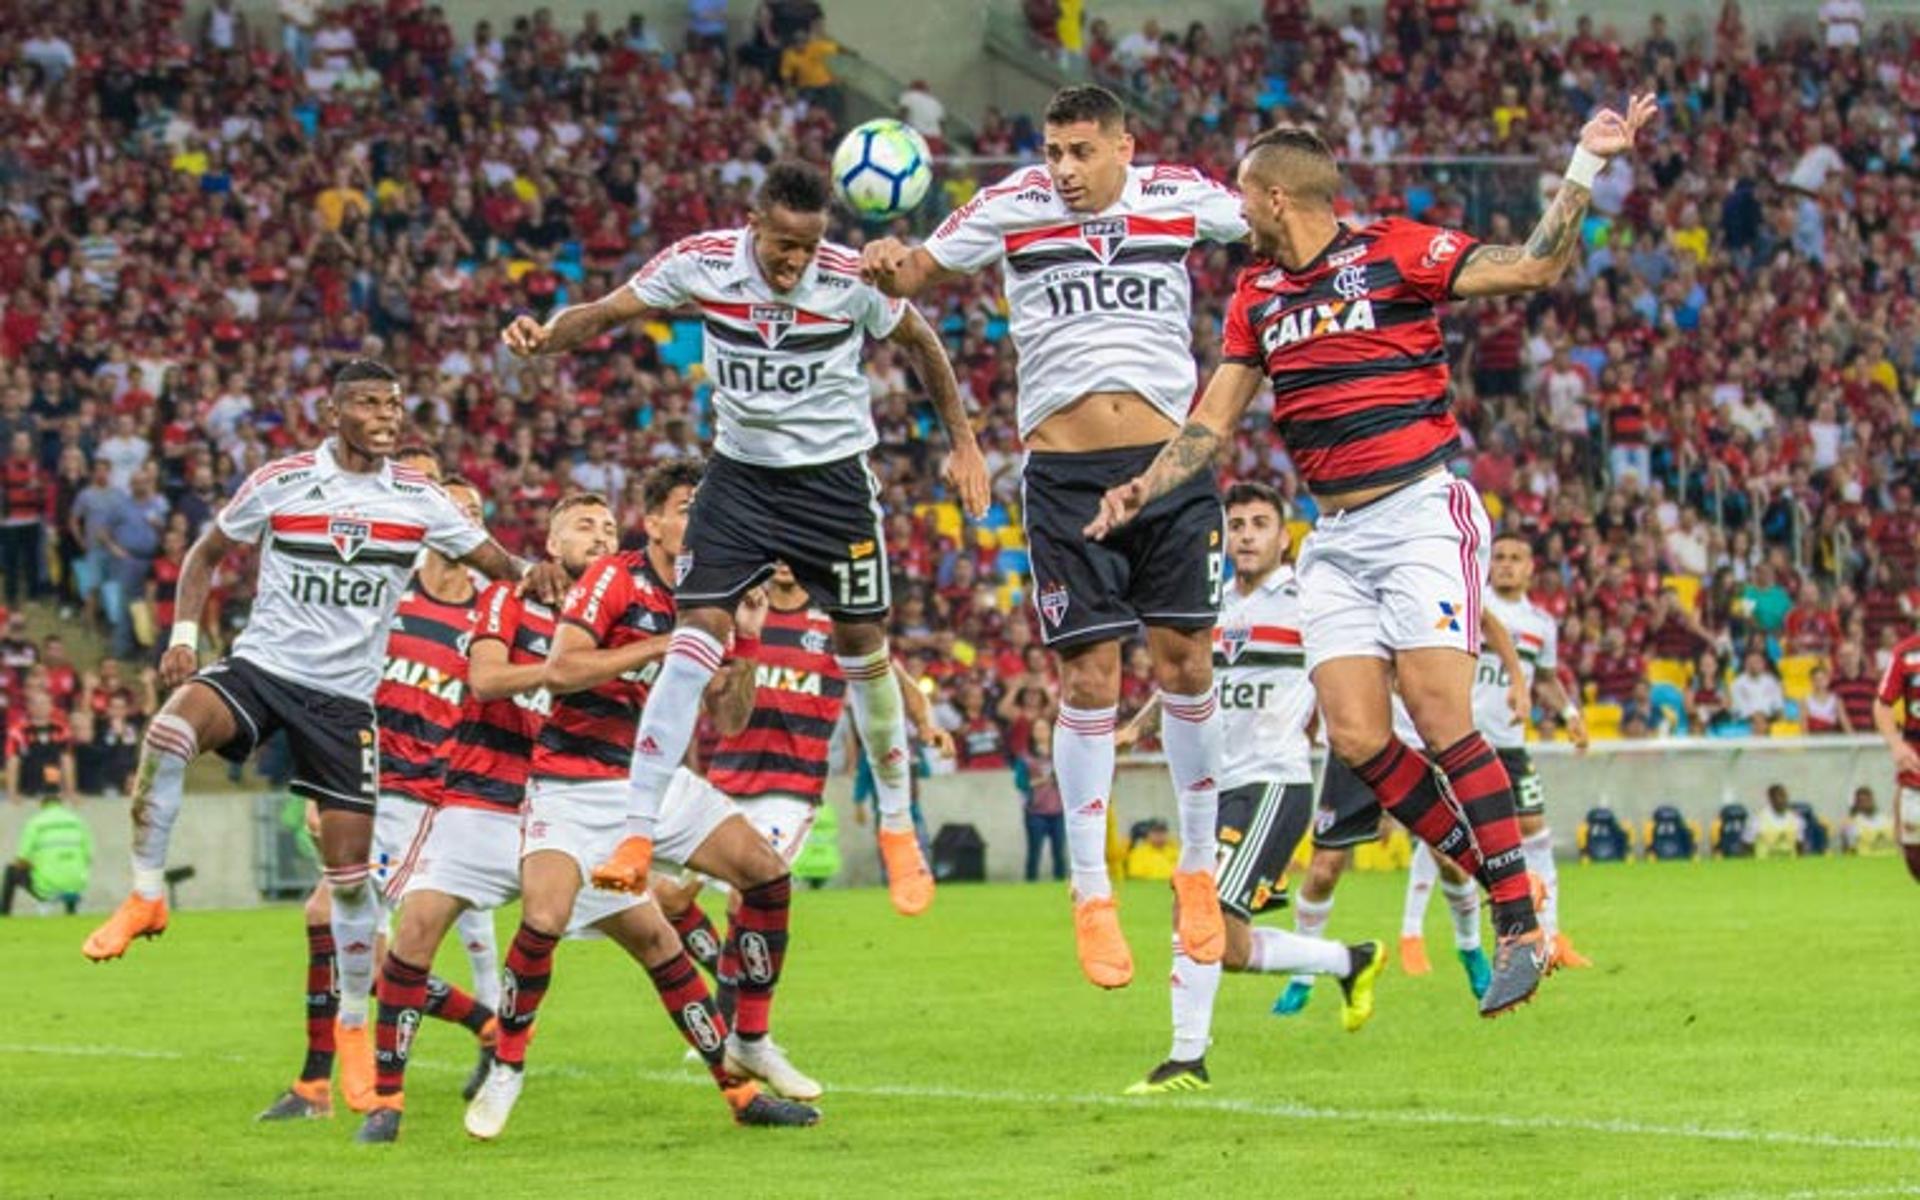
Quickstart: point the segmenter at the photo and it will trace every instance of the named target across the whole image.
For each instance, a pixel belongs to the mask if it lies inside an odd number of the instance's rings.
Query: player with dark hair
[[[1594,178],[1610,158],[1630,151],[1637,131],[1659,111],[1651,96],[1638,96],[1624,115],[1605,108],[1585,126],[1565,180],[1526,245],[1482,245],[1466,234],[1397,218],[1354,229],[1339,222],[1333,203],[1342,185],[1338,164],[1317,134],[1289,128],[1257,137],[1239,167],[1239,181],[1257,263],[1243,271],[1228,310],[1223,361],[1180,436],[1141,475],[1109,492],[1085,532],[1095,539],[1121,539],[1152,506],[1206,475],[1265,377],[1274,387],[1274,424],[1322,511],[1298,563],[1308,657],[1332,748],[1413,833],[1481,878],[1491,896],[1499,943],[1481,1014],[1493,1017],[1531,999],[1550,960],[1532,903],[1510,781],[1470,715],[1490,527],[1476,489],[1444,469],[1462,443],[1448,400],[1449,370],[1434,307],[1451,299],[1538,291],[1556,282],[1574,260]],[[1392,734],[1391,697],[1396,686],[1465,814],[1455,815],[1423,759]]]
[[[538,681],[549,701],[533,750],[518,841],[522,919],[506,957],[496,1059],[465,1115],[465,1129],[476,1138],[491,1139],[503,1132],[522,1089],[531,1027],[550,982],[556,945],[569,929],[592,926],[602,931],[646,969],[678,1029],[704,1060],[739,1124],[812,1125],[820,1115],[813,1107],[765,1093],[727,1064],[740,1050],[683,944],[650,896],[584,886],[594,863],[613,851],[626,830],[628,765],[634,732],[671,641],[675,607],[665,576],[681,552],[694,491],[703,482],[700,465],[680,460],[654,468],[641,480],[646,547],[597,558],[568,592]],[[663,808],[658,828],[663,856],[729,874],[743,890],[743,929],[752,935],[756,986],[770,993],[784,957],[790,884],[784,862],[689,773],[680,773]],[[397,1008],[419,997],[417,971],[393,983]],[[368,1141],[391,1141],[398,1128],[398,1108],[364,1134]],[[618,543],[610,514],[605,514],[604,536]],[[390,1073],[388,1086],[398,1095],[398,1077]]]
[[[1213,1008],[1222,972],[1329,974],[1339,980],[1344,995],[1343,1024],[1350,1033],[1366,1025],[1374,1009],[1374,984],[1387,961],[1382,942],[1343,943],[1252,924],[1254,916],[1284,901],[1286,868],[1313,812],[1309,733],[1315,694],[1303,666],[1297,585],[1284,561],[1289,542],[1284,501],[1274,489],[1258,483],[1238,483],[1226,493],[1227,546],[1236,567],[1213,638],[1214,671],[1226,734],[1221,778],[1219,892],[1226,915],[1226,949],[1220,964],[1197,964],[1175,940],[1171,988],[1173,1040],[1169,1056],[1126,1093],[1144,1095],[1200,1091],[1211,1087],[1204,1056],[1210,1044]],[[1117,738],[1125,746],[1157,722],[1158,702],[1150,702]]]
[[[693,235],[660,252],[622,288],[594,302],[562,309],[545,323],[519,316],[501,336],[519,356],[562,353],[650,312],[697,305],[705,323],[705,369],[714,382],[717,420],[714,451],[675,572],[680,614],[669,653],[649,697],[631,757],[631,835],[595,879],[605,886],[644,892],[659,804],[691,741],[702,695],[725,656],[735,605],[782,561],[833,618],[832,641],[880,792],[879,838],[895,908],[912,916],[932,903],[933,881],[910,823],[910,757],[900,695],[886,641],[890,575],[875,479],[864,456],[877,441],[859,351],[866,335],[896,344],[928,393],[952,444],[944,475],[970,516],[984,515],[989,496],[986,471],[949,361],[937,334],[918,311],[861,282],[857,254],[824,240],[830,192],[822,174],[803,163],[779,163],[770,169],[745,228]]]
[[[1219,962],[1226,938],[1214,882],[1221,732],[1213,691],[1210,646],[1224,575],[1222,516],[1214,480],[1197,474],[1161,496],[1132,528],[1103,543],[1083,536],[1104,492],[1146,468],[1180,428],[1195,391],[1188,253],[1198,241],[1238,242],[1247,231],[1236,197],[1194,169],[1170,164],[1136,168],[1122,103],[1103,87],[1075,85],[1055,94],[1045,114],[1045,168],[1023,168],[957,209],[921,247],[884,237],[865,246],[864,272],[890,295],[906,297],[1001,263],[1018,359],[1019,433],[1026,447],[1024,517],[1043,641],[1060,656],[1062,696],[1053,742],[1054,767],[1064,803],[1078,956],[1088,981],[1111,989],[1131,982],[1134,962],[1120,925],[1105,858],[1123,641],[1144,625],[1165,715],[1163,741],[1178,803],[1181,851],[1173,881],[1182,946],[1200,964]]]
[[[509,554],[423,474],[391,463],[406,415],[397,377],[380,363],[355,358],[337,369],[319,417],[329,436],[316,450],[275,461],[252,474],[188,553],[179,582],[177,616],[159,671],[163,683],[175,690],[147,730],[133,796],[133,892],[86,940],[82,952],[95,962],[121,956],[135,937],[155,937],[168,927],[164,875],[168,843],[181,806],[187,765],[205,748],[242,761],[264,738],[285,729],[294,761],[290,789],[319,806],[319,849],[329,892],[344,1025],[364,1024],[373,971],[378,908],[369,875],[379,757],[373,695],[380,678],[387,630],[421,548],[434,549],[495,579],[519,580],[543,599],[558,600],[566,580],[559,567],[531,566]],[[238,545],[260,545],[257,599],[228,656],[198,672],[199,616],[208,599],[214,567]]]

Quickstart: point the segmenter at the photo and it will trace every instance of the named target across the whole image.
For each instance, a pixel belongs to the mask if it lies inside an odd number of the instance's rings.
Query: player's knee
[[[1063,703],[1074,708],[1093,709],[1111,707],[1117,704],[1119,693],[1119,662],[1117,654],[1109,643],[1066,652],[1061,655],[1061,694]]]
[[[790,878],[789,868],[785,860],[769,846],[762,843],[746,856],[742,866],[740,885],[743,889],[763,888]]]
[[[1210,690],[1212,686],[1211,648],[1209,640],[1203,635],[1198,637],[1186,636],[1172,630],[1156,630],[1153,640],[1154,675],[1157,686],[1163,691],[1177,695],[1196,695]]]
[[[557,937],[564,932],[571,915],[567,904],[552,898],[523,896],[522,923],[534,931],[548,936]]]
[[[304,915],[308,925],[321,925],[329,922],[331,914],[328,889],[324,887],[315,887],[309,894],[304,905]]]
[[[373,894],[369,868],[363,857],[361,862],[326,866],[323,870],[332,905],[358,905],[371,902]]]
[[[880,619],[866,620],[841,617],[834,620],[831,636],[833,648],[836,655],[844,657],[865,656],[884,649],[887,643],[885,624]]]
[[[732,631],[733,621],[731,613],[726,608],[715,606],[701,606],[683,610],[678,617],[678,626],[697,629],[724,643]]]
[[[1356,769],[1375,758],[1388,746],[1391,736],[1391,728],[1386,723],[1354,718],[1336,720],[1329,718],[1326,729],[1329,748],[1344,763]]]
[[[191,721],[174,713],[162,712],[153,718],[147,729],[143,742],[143,753],[157,760],[170,760],[177,765],[186,765],[199,753],[199,738],[197,730]]]

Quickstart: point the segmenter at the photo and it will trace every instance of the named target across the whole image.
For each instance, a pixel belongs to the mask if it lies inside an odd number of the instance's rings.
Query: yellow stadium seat
[[[961,540],[964,528],[963,515],[958,506],[950,502],[941,502],[933,506],[936,533],[940,536],[953,539],[957,544]]]
[[[536,264],[532,260],[520,259],[508,260],[507,267],[507,276],[509,281],[517,283],[520,279],[534,268]]]
[[[1814,669],[1824,664],[1824,657],[1816,654],[1783,655],[1778,665],[1782,688],[1787,697],[1796,701],[1804,699],[1811,692],[1811,675]]]
[[[1618,738],[1624,713],[1619,705],[1611,703],[1590,703],[1583,706],[1583,713],[1590,737],[1596,740]]]
[[[1769,735],[1776,738],[1792,738],[1802,736],[1805,732],[1803,727],[1798,721],[1782,720],[1775,720],[1769,728]]]
[[[1301,543],[1311,531],[1312,527],[1310,522],[1299,520],[1293,520],[1286,523],[1293,552],[1296,557]]]
[[[975,527],[974,538],[977,547],[981,549],[999,549],[999,540],[994,531],[979,527]]]
[[[997,532],[997,545],[1003,549],[1021,549],[1026,548],[1022,529],[1020,525],[1011,523],[1000,528]]]
[[[1005,580],[996,591],[997,606],[1001,612],[1011,612],[1024,600],[1024,579],[1016,574]]]
[[[1700,579],[1696,576],[1680,574],[1669,574],[1662,579],[1662,587],[1673,591],[1683,608],[1690,612],[1694,612],[1701,584]]]
[[[1497,525],[1504,513],[1505,501],[1497,495],[1491,492],[1485,492],[1483,496],[1483,504],[1492,523]]]
[[[1690,687],[1694,672],[1693,664],[1680,659],[1656,658],[1649,661],[1647,672],[1647,679],[1654,684],[1668,684],[1685,692]]]
[[[642,327],[644,332],[657,344],[665,345],[673,340],[673,332],[671,326],[665,322],[655,320],[645,322]]]

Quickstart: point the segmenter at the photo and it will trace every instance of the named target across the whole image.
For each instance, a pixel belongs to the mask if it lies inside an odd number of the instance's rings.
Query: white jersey
[[[1316,694],[1305,667],[1298,588],[1291,567],[1279,566],[1248,595],[1232,584],[1225,589],[1220,617],[1213,634],[1213,666],[1223,723],[1223,759],[1220,784],[1224,789],[1255,783],[1310,783],[1312,779],[1307,728],[1316,708]]]
[[[1196,391],[1191,322],[1191,281],[1184,261],[1196,241],[1238,241],[1247,234],[1238,196],[1189,167],[1130,168],[1119,200],[1098,214],[1074,212],[1057,196],[1045,169],[1027,168],[979,194],[949,216],[924,246],[942,268],[970,273],[1001,261],[1018,359],[1018,426],[1023,439],[1049,416],[1091,392],[1130,392],[1146,399],[1176,424],[1184,422]]]
[[[389,626],[423,547],[458,560],[482,545],[488,536],[424,474],[386,461],[375,473],[342,471],[328,441],[315,451],[278,460],[255,470],[216,519],[221,533],[235,541],[260,546],[256,600],[231,653],[285,680],[319,690],[371,702],[381,676]]]
[[[860,367],[865,335],[882,338],[891,334],[906,312],[906,302],[889,298],[861,280],[858,254],[842,246],[824,242],[791,293],[776,292],[760,273],[749,228],[690,235],[657,254],[627,284],[637,298],[652,309],[698,305],[704,324],[703,365],[715,388],[715,452],[737,461],[777,468],[817,465],[863,453],[876,443],[869,384]]]
[[[1508,629],[1521,664],[1526,689],[1531,697],[1538,670],[1554,671],[1557,667],[1557,628],[1554,619],[1524,595],[1513,601],[1503,600],[1489,587],[1484,594],[1484,607]],[[1512,681],[1499,656],[1483,643],[1476,669],[1472,699],[1474,723],[1494,748],[1518,749],[1525,745],[1525,721],[1513,717],[1505,697]]]

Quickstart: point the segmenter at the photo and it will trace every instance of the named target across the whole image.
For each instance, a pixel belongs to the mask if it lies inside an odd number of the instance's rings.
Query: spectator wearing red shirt
[[[1687,699],[1687,708],[1690,728],[1695,734],[1705,735],[1729,716],[1730,700],[1727,685],[1718,655],[1709,651],[1700,655],[1697,662],[1691,689]]]
[[[1836,659],[1836,667],[1832,687],[1841,700],[1852,728],[1861,731],[1873,728],[1873,704],[1880,680],[1866,656],[1862,645],[1853,639],[1841,643]]]
[[[963,770],[1007,769],[1011,764],[1006,734],[996,717],[987,710],[985,691],[977,682],[970,680],[962,684],[959,695],[960,724],[953,731],[959,768]]]
[[[50,516],[51,484],[38,459],[32,434],[18,429],[11,436],[4,464],[0,464],[0,483],[4,488],[4,499],[0,514],[0,570],[5,576],[5,603],[15,609],[23,599],[37,599],[44,591],[44,525]]]
[[[43,688],[28,691],[22,716],[9,726],[6,737],[6,781],[9,801],[18,802],[24,798],[74,794],[75,778],[72,737],[66,717],[55,709],[51,698]]]
[[[1645,661],[1642,655],[1627,644],[1625,633],[1619,626],[1608,627],[1602,637],[1601,644],[1582,675],[1594,686],[1598,701],[1622,704],[1630,698],[1636,685],[1645,673]]]

